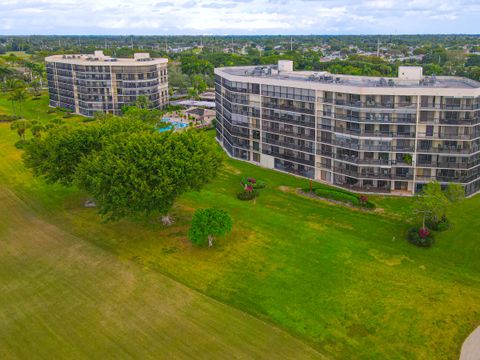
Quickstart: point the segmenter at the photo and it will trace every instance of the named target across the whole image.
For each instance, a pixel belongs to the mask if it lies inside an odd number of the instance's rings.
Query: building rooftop
[[[151,58],[149,53],[135,53],[133,58],[115,58],[103,54],[103,51],[95,51],[94,54],[74,54],[54,55],[46,57],[44,61],[51,62],[57,62],[86,65],[86,64],[99,65],[111,64],[112,63],[120,65],[146,65],[163,63],[167,63],[169,59],[163,58]]]
[[[232,67],[219,68],[218,70],[224,73],[237,76],[254,77],[260,78],[293,81],[303,81],[313,83],[329,84],[362,87],[413,88],[440,88],[463,89],[473,89],[480,88],[480,82],[466,78],[450,76],[423,76],[421,67],[405,66],[399,66],[399,76],[394,78],[373,77],[333,74],[324,71],[320,72],[308,71],[293,71],[293,62],[283,60],[279,62],[279,65]]]

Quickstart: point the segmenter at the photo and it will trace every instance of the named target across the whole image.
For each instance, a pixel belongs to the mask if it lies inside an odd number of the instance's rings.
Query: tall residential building
[[[468,196],[480,191],[480,82],[458,77],[423,76],[421,67],[400,67],[398,77],[387,79],[376,77],[337,75],[324,72],[293,71],[292,61],[280,61],[276,66],[254,67],[232,67],[215,69],[215,78],[217,117],[217,139],[231,156],[263,166],[361,192],[378,192],[404,194],[413,194],[433,179],[445,184],[453,182],[462,184]]]
[[[104,55],[102,51],[95,51],[94,55],[55,55],[45,58],[50,100],[50,106],[66,108],[71,110],[80,115],[93,116],[95,112],[104,112],[119,115],[123,106],[133,104],[140,95],[147,96],[151,108],[160,108],[168,103],[168,90],[167,59],[162,58],[152,59],[148,53],[136,53],[133,58],[114,58]]]

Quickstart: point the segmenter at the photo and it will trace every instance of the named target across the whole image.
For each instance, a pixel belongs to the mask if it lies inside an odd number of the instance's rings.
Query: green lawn
[[[373,197],[379,209],[373,214],[298,196],[294,189],[309,186],[307,181],[233,160],[228,160],[219,177],[202,191],[186,194],[177,203],[172,213],[176,221],[173,226],[165,228],[156,221],[102,223],[93,209],[82,208],[84,196],[73,189],[47,185],[31,178],[20,163],[20,152],[12,147],[15,138],[6,125],[0,125],[0,180],[42,221],[53,224],[67,234],[109,254],[114,254],[126,264],[135,263],[152,276],[163,274],[220,301],[281,327],[331,358],[352,359],[457,359],[462,340],[480,323],[480,218],[480,196],[468,199],[451,212],[452,229],[437,235],[437,242],[432,249],[419,249],[407,243],[404,238],[411,211],[411,198]],[[233,234],[219,240],[213,249],[193,248],[186,239],[186,231],[195,208],[217,206],[230,212],[234,220]],[[251,176],[266,181],[268,185],[255,202],[240,202],[235,197],[242,176]]]

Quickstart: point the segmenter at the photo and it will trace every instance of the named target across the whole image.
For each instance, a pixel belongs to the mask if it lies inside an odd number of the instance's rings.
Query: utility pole
[[[381,56],[380,55],[380,41],[378,37],[377,42],[377,57]]]
[[[290,43],[290,51],[293,51],[293,39],[291,36]]]
[[[166,38],[165,36],[165,52],[168,53],[167,36]]]

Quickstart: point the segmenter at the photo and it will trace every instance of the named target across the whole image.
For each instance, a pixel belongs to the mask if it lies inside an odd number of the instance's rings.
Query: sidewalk
[[[480,360],[480,326],[469,335],[463,344],[461,349],[460,360]]]

